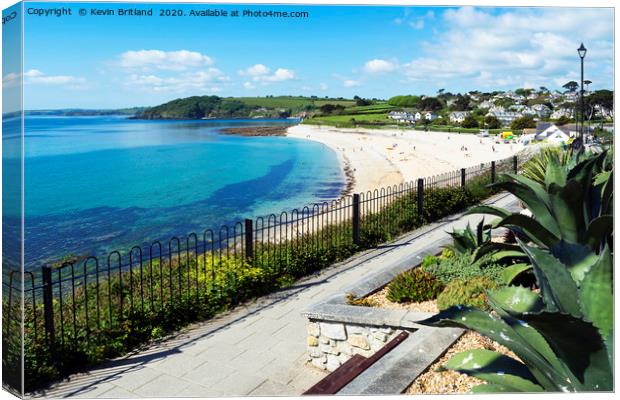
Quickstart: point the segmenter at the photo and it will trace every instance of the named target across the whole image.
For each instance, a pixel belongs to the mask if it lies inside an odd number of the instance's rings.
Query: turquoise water
[[[335,198],[343,188],[344,180],[335,152],[318,143],[283,137],[247,137],[220,135],[217,130],[225,127],[281,124],[287,122],[280,120],[139,121],[115,116],[99,117],[27,117],[25,124],[25,239],[27,265],[53,260],[68,254],[83,255],[96,254],[157,239],[166,240],[173,236],[196,232],[241,220]],[[4,147],[19,138],[3,137]],[[16,210],[4,210],[14,216]]]

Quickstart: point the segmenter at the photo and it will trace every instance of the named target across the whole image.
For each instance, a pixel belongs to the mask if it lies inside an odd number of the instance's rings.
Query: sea
[[[345,185],[345,178],[334,151],[320,143],[287,137],[250,137],[220,134],[221,128],[282,125],[299,122],[288,120],[136,120],[121,116],[27,116],[24,122],[24,196],[25,264],[28,269],[73,256],[101,255],[117,249],[121,250],[158,240],[166,241],[175,236],[183,237],[194,231],[200,235],[207,229],[218,231],[222,225],[231,225],[245,219],[276,214],[306,205],[338,198]],[[19,237],[19,191],[14,189],[17,179],[4,174],[3,187],[5,194],[3,229],[5,235]],[[18,169],[20,141],[19,129],[5,129],[3,136],[3,164],[6,171]],[[5,246],[3,253],[10,258],[12,250]]]

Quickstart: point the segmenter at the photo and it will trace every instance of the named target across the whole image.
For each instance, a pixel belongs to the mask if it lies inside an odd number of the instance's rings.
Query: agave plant
[[[484,225],[484,217],[477,225],[475,233],[468,222],[466,228],[461,230],[455,229],[450,234],[453,240],[453,245],[447,245],[446,248],[452,250],[457,254],[473,253],[478,248],[491,240],[491,229],[490,225]]]
[[[456,355],[445,364],[445,368],[472,375],[488,382],[474,388],[473,392],[609,391],[613,389],[613,284],[611,206],[613,195],[611,166],[604,153],[562,168],[552,160],[545,173],[544,186],[525,177],[511,176],[502,186],[523,201],[532,212],[532,217],[509,213],[500,209],[478,207],[477,212],[490,212],[501,217],[494,225],[522,230],[528,241],[517,239],[517,245],[503,245],[501,251],[520,253],[526,257],[536,278],[539,292],[518,286],[508,286],[489,292],[487,297],[493,313],[461,306],[453,307],[419,323],[431,326],[449,326],[471,329],[507,347],[518,359],[488,350],[471,350]],[[498,251],[487,243],[485,251]]]
[[[540,152],[532,156],[522,167],[522,175],[540,184],[544,184],[547,167],[552,161],[559,165],[567,165],[571,159],[571,152],[563,150],[559,147],[545,147],[540,150]]]
[[[564,265],[547,250],[521,244],[532,262],[540,287],[540,294],[522,287],[512,286],[489,292],[488,301],[495,314],[458,305],[420,323],[425,325],[459,327],[473,330],[507,347],[517,356],[519,360],[488,350],[470,350],[457,354],[443,367],[486,380],[487,384],[474,388],[473,392],[489,392],[592,391],[612,390],[613,324],[612,261],[608,246],[595,257],[596,261],[583,275],[582,279],[577,281]]]
[[[610,157],[605,152],[580,159],[576,155],[563,167],[551,158],[546,168],[544,183],[539,183],[523,176],[508,174],[503,176],[503,180],[495,185],[515,195],[531,212],[531,216],[510,212],[500,208],[489,206],[474,207],[469,213],[484,213],[500,217],[491,223],[491,227],[506,227],[540,247],[548,249],[557,257],[563,260],[572,272],[579,275],[594,261],[587,256],[590,250],[599,253],[604,245],[612,245],[613,221],[612,213],[613,199],[613,174]],[[473,256],[475,260],[492,251],[498,257],[524,258],[525,254],[517,244],[501,244],[490,242],[480,247]],[[527,265],[511,266],[512,277],[529,268]]]

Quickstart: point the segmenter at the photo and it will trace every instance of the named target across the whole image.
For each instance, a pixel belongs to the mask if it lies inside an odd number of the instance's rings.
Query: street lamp
[[[583,100],[584,90],[583,86],[584,84],[584,59],[586,55],[587,51],[582,42],[580,46],[577,50],[581,61],[581,77],[580,94],[580,98],[581,124],[578,137],[576,147],[579,148],[583,145],[583,139],[584,117],[584,104]]]

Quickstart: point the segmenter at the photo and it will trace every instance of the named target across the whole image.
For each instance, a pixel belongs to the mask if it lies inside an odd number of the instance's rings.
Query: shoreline
[[[342,192],[342,196],[354,193],[363,193],[385,187],[413,181],[419,178],[424,178],[510,157],[519,153],[528,148],[520,143],[504,144],[496,144],[493,137],[482,138],[473,134],[459,134],[444,132],[430,132],[407,130],[395,128],[378,130],[359,128],[336,128],[329,126],[303,125],[299,124],[288,128],[286,136],[289,137],[319,142],[336,153],[345,179],[345,187]]]

